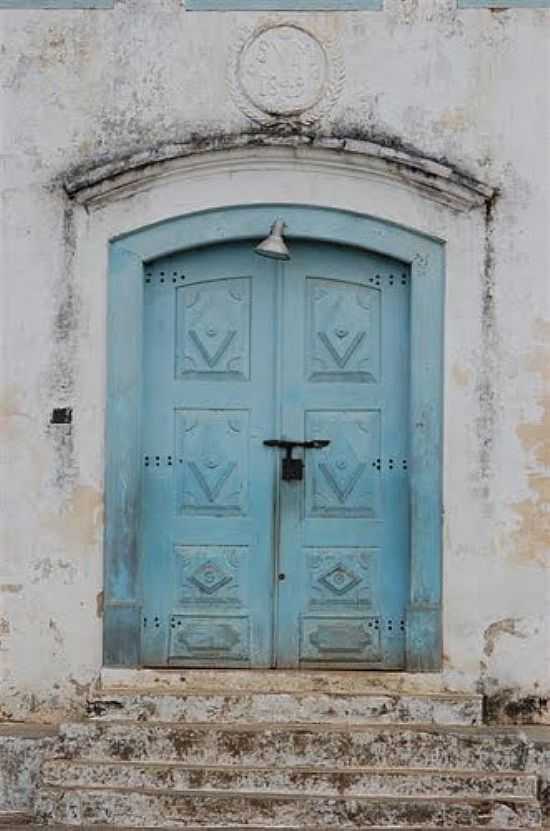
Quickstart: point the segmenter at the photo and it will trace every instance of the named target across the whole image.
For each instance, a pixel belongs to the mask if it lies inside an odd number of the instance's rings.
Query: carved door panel
[[[397,668],[403,665],[405,606],[409,579],[408,552],[407,423],[409,340],[407,268],[398,262],[337,246],[290,241],[292,261],[282,264],[255,256],[251,242],[210,247],[157,261],[144,270],[143,486],[140,535],[144,584],[143,664],[157,666]],[[300,481],[281,482],[281,451],[263,446],[264,439],[329,439],[327,448],[306,450],[304,478]]]
[[[149,665],[237,666],[271,666],[272,658],[274,559],[273,545],[274,455],[266,453],[261,441],[273,432],[273,361],[274,343],[272,317],[276,287],[273,264],[254,255],[251,244],[214,247],[156,261],[145,273],[144,400],[143,405],[144,464],[143,521],[144,602],[143,661]]]
[[[277,664],[282,666],[361,667],[395,668],[404,665],[405,610],[409,577],[407,457],[409,336],[408,303],[408,269],[398,262],[334,246],[292,243],[292,256],[284,274],[283,433],[292,437],[330,440],[330,445],[322,450],[305,450],[305,482],[282,484],[281,495],[280,571],[286,576],[278,585]]]

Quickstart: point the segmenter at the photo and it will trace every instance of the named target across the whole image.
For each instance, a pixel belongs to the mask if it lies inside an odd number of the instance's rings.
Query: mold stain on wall
[[[499,342],[497,325],[495,244],[494,236],[495,216],[495,198],[487,202],[485,218],[485,251],[481,290],[481,352],[479,364],[477,390],[479,408],[477,422],[479,478],[479,495],[486,501],[485,510],[490,514],[490,485],[493,475],[493,454],[497,421],[498,376],[499,372],[498,349]]]
[[[0,618],[0,652],[6,652],[9,648],[7,644],[9,637],[11,633],[11,625],[9,620],[5,615]]]
[[[75,368],[78,358],[78,301],[74,284],[74,261],[76,242],[73,208],[67,207],[64,212],[63,225],[63,242],[64,248],[63,271],[56,288],[57,306],[53,322],[53,352],[49,376],[50,398],[54,406],[47,430],[54,452],[54,468],[53,481],[56,488],[66,494],[70,492],[78,476],[78,468],[74,452],[74,430],[72,418],[68,423],[55,418],[55,413],[72,407],[75,389]]]
[[[74,583],[78,572],[76,565],[69,561],[65,561],[59,558],[55,560],[49,557],[39,558],[33,565],[32,570],[31,584],[36,584],[44,582],[50,579],[61,579],[64,585],[70,585]]]

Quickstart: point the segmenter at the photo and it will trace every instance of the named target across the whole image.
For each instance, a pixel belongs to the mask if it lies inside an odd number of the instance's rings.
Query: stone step
[[[76,788],[97,787],[130,788],[150,790],[203,791],[263,793],[275,792],[293,795],[306,794],[328,796],[422,796],[434,798],[439,796],[460,798],[481,797],[488,800],[501,798],[537,798],[537,779],[535,775],[517,774],[487,774],[469,771],[445,772],[429,770],[383,769],[367,769],[267,768],[185,766],[180,764],[89,762],[70,762],[62,760],[52,760],[44,763],[42,780],[44,785]]]
[[[469,693],[451,693],[442,683],[442,676],[438,673],[421,673],[413,676],[409,673],[397,672],[360,672],[349,670],[285,670],[275,669],[259,670],[243,669],[239,670],[199,669],[141,669],[104,668],[99,679],[99,689],[114,689],[145,693],[168,691],[176,693],[189,692],[230,694],[234,691],[261,692],[328,692],[348,694],[362,693],[415,694],[449,693],[458,697],[477,697]]]
[[[239,824],[231,825],[217,825],[185,826],[179,825],[165,826],[164,831],[179,831],[184,826],[186,831],[274,831],[273,826],[243,825]],[[82,823],[77,827],[82,831],[157,831],[153,827],[140,825],[127,826],[100,823],[96,824]],[[41,823],[26,826],[25,831],[44,831],[45,827],[49,831],[64,831],[75,826],[64,824],[47,824]],[[313,828],[309,826],[300,828],[299,831],[339,831],[340,826],[325,826]],[[441,826],[421,826],[408,826],[406,831],[441,831]],[[388,831],[387,827],[375,826],[357,826],[352,831]],[[295,826],[284,826],[276,825],[276,831],[298,831]],[[470,826],[467,831],[488,831],[488,826]],[[490,826],[490,831],[510,831],[504,826]],[[543,831],[547,831],[549,826],[543,826]],[[17,831],[14,826],[10,831]]]
[[[431,727],[383,725],[354,726],[271,724],[168,724],[156,722],[96,722],[70,723],[61,726],[58,756],[67,760],[78,759],[161,762],[179,761],[188,764],[216,766],[282,767],[305,766],[320,768],[393,767],[487,771],[521,771],[534,769],[537,750],[532,740],[521,730],[510,728]]]
[[[337,723],[402,723],[465,725],[480,725],[482,721],[482,697],[448,693],[432,694],[394,694],[373,691],[348,694],[329,692],[270,692],[234,690],[227,694],[211,692],[178,692],[168,689],[162,691],[142,692],[114,689],[103,689],[89,701],[88,712],[92,718],[138,721],[154,720],[165,722],[227,722],[245,721]]]
[[[190,791],[167,791],[162,793],[142,790],[105,788],[97,789],[50,788],[41,789],[38,797],[36,815],[51,822],[77,826],[83,822],[160,828],[202,826],[258,825],[278,829],[282,824],[301,829],[308,826],[314,829],[333,826],[342,829],[378,826],[384,828],[436,827],[457,829],[480,825],[520,829],[541,828],[541,811],[534,800],[498,800],[437,798],[335,797],[213,793],[208,795]]]
[[[29,826],[33,819],[30,813],[19,811],[6,811],[0,810],[0,827],[4,831],[8,829],[20,828],[22,826]]]

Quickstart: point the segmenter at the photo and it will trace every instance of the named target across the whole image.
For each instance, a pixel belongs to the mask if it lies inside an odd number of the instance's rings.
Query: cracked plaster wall
[[[240,25],[268,19],[292,19],[340,41],[347,74],[342,94],[312,133],[351,136],[397,144],[450,164],[498,189],[498,197],[474,225],[483,238],[483,259],[461,252],[463,266],[446,291],[445,406],[444,685],[505,696],[543,698],[550,694],[549,581],[549,337],[549,161],[550,10],[456,11],[455,0],[385,0],[385,11],[322,14],[184,13],[178,0],[118,0],[111,11],[0,11],[2,220],[0,417],[2,481],[0,543],[0,718],[54,719],[61,713],[77,713],[101,665],[101,571],[104,386],[104,273],[76,268],[78,227],[86,228],[86,211],[69,200],[60,184],[69,172],[169,143],[250,131],[252,125],[229,98],[226,71],[228,56]],[[129,229],[142,223],[148,195],[121,208]],[[53,408],[73,408],[72,424],[50,424]],[[395,188],[396,213],[404,195]]]

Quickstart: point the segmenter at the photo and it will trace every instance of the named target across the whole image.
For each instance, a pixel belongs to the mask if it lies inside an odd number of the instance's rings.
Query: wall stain
[[[4,429],[3,421],[16,417],[24,417],[29,418],[28,414],[23,411],[20,402],[20,398],[22,394],[22,390],[16,384],[10,384],[3,387],[0,397],[0,429]]]
[[[0,461],[11,461],[15,463],[13,456],[18,441],[22,435],[23,423],[21,419],[30,420],[30,415],[25,413],[21,401],[23,394],[21,388],[14,384],[9,384],[0,389],[0,432],[2,436]],[[12,449],[7,449],[9,444]]]
[[[75,383],[75,367],[78,357],[77,351],[78,343],[79,305],[74,283],[74,260],[76,248],[76,232],[74,224],[74,212],[71,206],[64,210],[63,223],[64,262],[63,273],[56,288],[57,306],[53,321],[53,354],[49,380],[50,397],[55,408],[72,407]],[[62,492],[68,493],[76,481],[78,474],[78,467],[74,453],[74,424],[47,424],[47,434],[52,442],[54,454],[54,485]]]
[[[494,652],[498,639],[503,635],[508,635],[524,639],[528,639],[527,635],[521,632],[518,627],[522,620],[515,618],[503,618],[493,623],[486,628],[483,635],[484,641],[484,645],[483,652],[485,656],[490,657]]]
[[[491,191],[493,202],[497,195],[487,184],[478,180],[475,175],[444,155],[438,155],[407,140],[402,136],[382,127],[373,113],[365,120],[357,121],[354,111],[350,110],[339,119],[338,123],[326,128],[312,128],[286,121],[254,128],[250,126],[238,132],[228,132],[223,129],[209,129],[207,133],[192,130],[170,141],[161,141],[144,146],[139,142],[120,150],[121,145],[116,144],[118,152],[109,154],[103,153],[71,167],[51,181],[50,186],[54,192],[61,186],[70,199],[82,190],[108,181],[112,182],[120,175],[149,169],[153,165],[204,151],[231,149],[237,146],[255,147],[272,146],[273,141],[287,140],[297,142],[299,146],[314,146],[317,140],[334,140],[344,150],[346,143],[356,141],[377,144],[386,149],[403,153],[424,163],[431,161],[451,169],[450,179],[460,185],[483,193],[486,199]],[[407,163],[398,161],[393,157],[394,164],[407,169]],[[429,179],[430,175],[427,169],[422,170]]]
[[[471,380],[472,374],[470,369],[461,367],[459,364],[455,364],[452,368],[452,376],[453,380],[457,386],[462,388],[466,387],[470,384]]]
[[[0,592],[4,593],[15,594],[21,593],[23,589],[23,585],[19,583],[5,583],[0,585]]]
[[[527,466],[527,483],[531,493],[527,498],[511,506],[518,518],[519,524],[512,537],[514,556],[528,562],[535,562],[545,566],[550,566],[550,353],[548,346],[550,339],[550,321],[539,320],[535,322],[534,339],[540,343],[529,355],[526,360],[526,368],[540,379],[541,392],[536,401],[540,412],[540,420],[519,424],[516,429],[516,433],[528,457]]]
[[[445,110],[438,119],[437,124],[440,128],[446,131],[459,132],[464,132],[469,126],[470,117],[469,116],[464,108]]]
[[[54,641],[57,646],[61,648],[64,644],[64,640],[63,635],[61,631],[54,620],[50,617],[48,626],[53,635]]]
[[[519,528],[513,534],[514,549],[513,553],[526,562],[534,562],[546,567],[550,567],[550,476],[539,474],[528,474],[527,480],[532,496],[513,505],[512,509],[519,519]],[[548,429],[550,429],[550,419],[547,419]]]
[[[484,696],[484,722],[491,724],[509,725],[528,724],[550,724],[550,698],[536,694],[525,696],[520,689],[504,688]]]
[[[68,677],[68,683],[72,685],[78,698],[88,698],[91,686],[91,683],[80,683],[72,677]]]
[[[74,456],[74,438],[72,425],[49,425],[47,429],[47,433],[52,443],[54,452],[54,472],[53,481],[56,487],[60,490],[65,490],[69,489],[76,479],[78,474]]]
[[[30,582],[34,584],[48,580],[53,576],[61,575],[64,585],[70,585],[74,583],[78,570],[75,564],[61,559],[53,560],[48,557],[44,557],[34,562],[33,569],[34,574]]]
[[[92,486],[75,485],[63,509],[59,514],[46,517],[44,521],[45,525],[59,534],[64,540],[67,545],[95,546],[99,540],[103,525],[103,493]]]
[[[497,416],[499,363],[498,358],[498,350],[499,340],[497,328],[495,247],[494,242],[495,210],[495,198],[487,201],[485,215],[485,249],[481,291],[481,352],[477,388],[479,414],[476,420],[478,443],[480,494],[483,498],[488,498],[493,471],[493,454]]]

